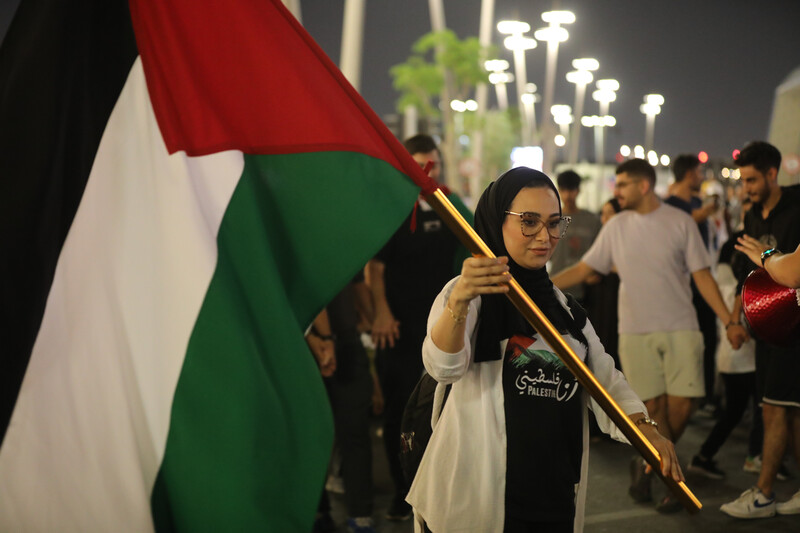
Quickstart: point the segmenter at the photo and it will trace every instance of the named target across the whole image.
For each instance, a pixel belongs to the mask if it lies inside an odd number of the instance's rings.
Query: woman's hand
[[[434,344],[441,350],[448,353],[456,353],[463,349],[466,323],[470,301],[481,294],[499,294],[506,293],[509,289],[507,283],[511,278],[509,270],[507,257],[494,258],[480,257],[467,258],[463,263],[461,276],[453,287],[446,303],[447,310],[443,312],[431,330],[431,338]]]
[[[449,297],[449,303],[455,311],[465,310],[472,299],[483,294],[499,294],[506,293],[509,289],[507,283],[511,278],[509,270],[507,257],[490,258],[484,257],[473,257],[467,259],[463,262],[461,276],[454,286]]]
[[[670,477],[676,481],[680,482],[685,480],[673,443],[668,439],[659,433],[657,428],[650,425],[643,424],[638,426],[642,433],[659,453],[661,460],[662,475],[666,477]]]
[[[769,246],[760,242],[760,241],[747,235],[744,235],[738,238],[738,243],[734,246],[736,250],[740,251],[746,254],[751,261],[758,266],[761,266],[761,253],[767,250]]]

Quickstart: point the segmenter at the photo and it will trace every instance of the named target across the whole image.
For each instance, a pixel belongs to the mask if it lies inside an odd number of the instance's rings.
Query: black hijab
[[[585,311],[570,296],[569,306],[574,318],[563,307],[557,297],[545,267],[538,269],[529,269],[516,264],[509,255],[503,239],[502,228],[508,208],[522,188],[549,188],[554,192],[559,202],[559,214],[561,214],[560,197],[552,181],[543,173],[526,167],[517,167],[506,172],[488,186],[479,200],[475,214],[475,229],[496,256],[508,256],[511,273],[560,333],[569,333],[587,347],[587,341],[581,330],[586,321]],[[481,295],[481,317],[479,322],[474,360],[478,362],[502,359],[499,342],[516,334],[522,334],[532,337],[536,335],[535,330],[514,307],[505,295]]]

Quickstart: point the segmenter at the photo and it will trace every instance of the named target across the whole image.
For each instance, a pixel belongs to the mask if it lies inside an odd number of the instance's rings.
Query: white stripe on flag
[[[80,205],[60,256],[42,324],[0,455],[0,531],[146,531],[153,529],[149,499],[164,452],[172,401],[188,342],[216,265],[218,227],[245,165],[241,152],[227,152],[199,158],[167,154],[149,101],[141,61],[137,59],[107,125]]]

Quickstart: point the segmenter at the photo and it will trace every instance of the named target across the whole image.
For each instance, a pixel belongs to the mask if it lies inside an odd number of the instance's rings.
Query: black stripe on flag
[[[22,1],[0,50],[0,245],[0,445],[5,434],[40,325],[60,252],[81,199],[103,131],[137,54],[127,1],[122,0]]]

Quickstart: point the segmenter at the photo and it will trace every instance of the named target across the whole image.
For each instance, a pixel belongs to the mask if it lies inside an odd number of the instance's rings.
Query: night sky
[[[571,38],[560,46],[555,103],[574,104],[574,87],[563,78],[573,58],[590,56],[598,59],[601,65],[594,78],[617,78],[622,86],[610,112],[617,117],[617,126],[609,130],[607,145],[609,154],[623,144],[644,143],[645,118],[638,109],[644,95],[655,92],[664,95],[665,103],[655,123],[655,149],[660,153],[674,154],[704,150],[713,157],[728,158],[732,150],[753,139],[766,139],[775,89],[800,63],[800,0],[669,0],[574,0],[568,1],[496,0],[495,19],[517,18],[529,22],[534,30],[544,25],[539,14],[556,6],[575,12],[577,21],[567,27]],[[431,28],[427,0],[373,0],[367,2],[361,93],[380,116],[394,112],[397,94],[392,87],[388,68],[407,59],[412,43]],[[340,52],[343,0],[302,0],[302,23],[337,64]],[[478,36],[480,0],[445,0],[446,22],[460,37]],[[528,79],[544,89],[545,43],[527,53]],[[4,35],[18,1],[0,0],[0,35]],[[584,128],[581,156],[591,156],[591,132]],[[588,90],[583,114],[598,114],[598,109]],[[511,61],[511,54],[502,48],[501,34],[493,32],[500,57]],[[509,85],[509,98],[514,99],[515,89]]]
[[[617,78],[622,86],[609,110],[617,119],[617,126],[609,131],[607,149],[616,151],[621,144],[644,144],[645,118],[638,110],[645,93],[661,93],[666,101],[655,123],[655,149],[660,153],[673,154],[705,150],[713,157],[730,157],[732,150],[753,139],[766,139],[775,89],[800,63],[800,0],[698,0],[642,1],[624,0],[574,0],[560,2],[560,8],[574,11],[577,22],[567,27],[571,38],[560,46],[555,103],[574,104],[574,86],[564,79],[574,57],[595,57],[601,64],[594,78]],[[431,28],[427,0],[367,1],[361,93],[380,115],[393,112],[397,96],[387,69],[406,60],[413,42]],[[303,25],[335,61],[339,62],[343,1],[303,0]],[[446,23],[461,37],[478,35],[481,0],[444,0]],[[545,25],[539,15],[555,6],[552,1],[496,0],[495,19],[514,18],[528,22],[534,30]],[[528,81],[536,83],[543,91],[546,43],[527,53]],[[583,128],[581,155],[592,155],[592,131]],[[493,40],[501,57],[513,64],[511,54],[502,47],[502,36],[495,31]],[[597,114],[599,110],[588,89],[583,114]],[[509,85],[509,100],[516,91]]]

